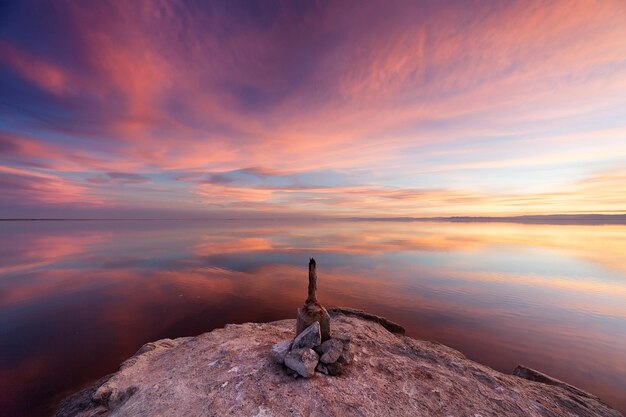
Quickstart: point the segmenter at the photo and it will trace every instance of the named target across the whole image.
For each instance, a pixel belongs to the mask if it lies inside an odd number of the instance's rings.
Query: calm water
[[[463,352],[466,356],[509,374],[518,362],[534,367],[596,394],[621,411],[626,413],[626,226],[598,226],[444,223],[332,222],[281,223],[273,221],[142,221],[84,221],[76,222],[0,222],[0,409],[3,415],[47,415],[61,397],[112,371],[146,342],[161,338],[195,335],[231,322],[266,321],[292,317],[306,296],[308,256],[318,259],[319,299],[323,304],[353,306],[387,317],[404,325],[411,336],[440,341]]]

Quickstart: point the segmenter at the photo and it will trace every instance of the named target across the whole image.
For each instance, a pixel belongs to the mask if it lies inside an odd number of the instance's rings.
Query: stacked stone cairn
[[[309,278],[308,297],[303,307],[297,310],[296,337],[292,340],[284,340],[272,346],[271,357],[276,363],[284,365],[288,373],[296,378],[301,376],[307,378],[314,376],[316,371],[328,375],[340,375],[343,371],[345,366],[351,362],[353,358],[351,350],[351,336],[344,334],[336,334],[331,336],[330,317],[325,308],[318,303],[316,296],[317,285],[316,262],[311,258],[309,264]]]

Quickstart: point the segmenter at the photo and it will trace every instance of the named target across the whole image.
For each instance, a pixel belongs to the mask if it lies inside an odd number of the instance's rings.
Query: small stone
[[[302,376],[308,378],[314,375],[316,366],[317,366],[319,358],[315,351],[309,348],[303,348],[299,349],[293,349],[285,356],[285,365],[289,368],[295,371]]]
[[[325,364],[327,370],[329,375],[336,376],[341,375],[343,371],[343,366],[337,362],[333,363]]]
[[[321,342],[320,324],[318,322],[314,322],[302,332],[296,336],[292,345],[292,349],[312,348],[320,344]]]
[[[327,368],[324,363],[319,362],[316,368],[317,371],[322,373],[326,375],[330,374],[329,373]]]
[[[274,362],[279,364],[283,364],[285,357],[289,351],[291,347],[291,340],[284,340],[277,343],[272,346],[271,353],[271,357]]]
[[[337,362],[343,364],[347,364],[351,363],[354,358],[354,354],[352,350],[351,337],[347,334],[344,333],[335,335],[334,339],[338,340],[342,343],[343,347],[343,351],[337,360]]]
[[[354,355],[351,349],[351,339],[349,335],[341,334],[336,337],[331,338],[315,348],[316,352],[321,356],[320,360],[325,363],[332,363],[337,362],[341,364],[348,364],[352,362]]]
[[[324,364],[332,363],[336,362],[343,352],[343,344],[338,340],[332,338],[324,342],[320,347],[322,354],[320,359]]]
[[[339,340],[343,343],[350,343],[352,338],[350,335],[350,334],[343,332],[338,332],[332,336],[334,337],[332,338]]]
[[[338,342],[333,338],[322,343],[314,348],[314,349],[317,353],[321,355],[327,352],[332,346]]]
[[[345,347],[344,350],[340,356],[338,358],[336,362],[340,364],[350,364],[354,359],[354,354],[349,348],[346,352]]]
[[[320,361],[326,364],[333,363],[337,361],[341,354],[341,352],[339,351],[334,350],[324,354],[320,357]]]

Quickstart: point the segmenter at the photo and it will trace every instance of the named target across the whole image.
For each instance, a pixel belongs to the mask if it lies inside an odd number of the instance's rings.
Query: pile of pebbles
[[[351,350],[351,337],[346,334],[336,334],[322,342],[319,322],[314,322],[292,340],[284,340],[272,346],[271,353],[272,360],[279,364],[283,364],[287,372],[295,378],[301,377],[308,378],[314,376],[316,371],[328,375],[336,376],[341,375],[345,366],[351,363],[353,359],[353,354]]]

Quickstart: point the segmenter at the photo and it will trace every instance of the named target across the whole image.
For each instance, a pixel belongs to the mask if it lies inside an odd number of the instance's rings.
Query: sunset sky
[[[0,3],[0,217],[191,217],[231,215],[425,216],[626,212],[626,1],[620,0],[556,1],[366,1],[197,2],[165,1],[4,1]]]

